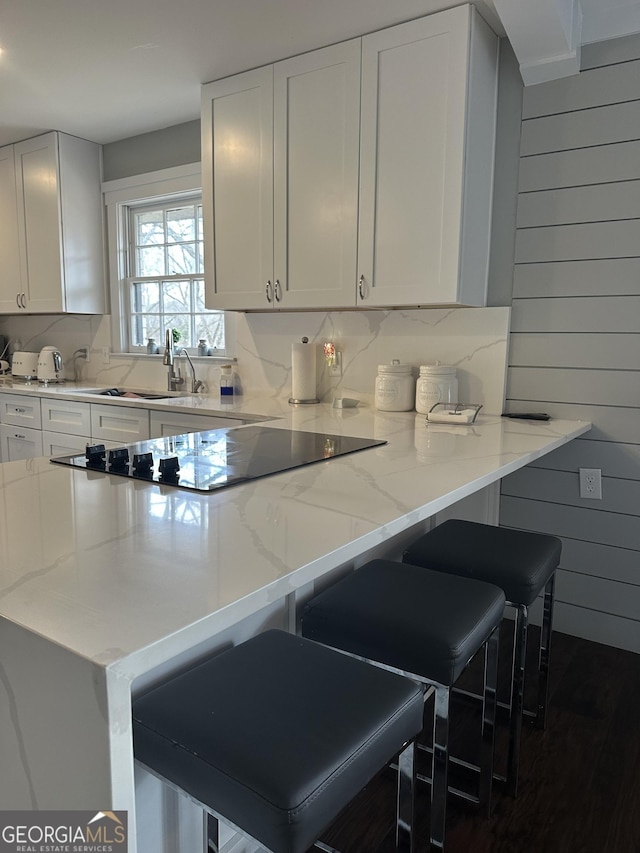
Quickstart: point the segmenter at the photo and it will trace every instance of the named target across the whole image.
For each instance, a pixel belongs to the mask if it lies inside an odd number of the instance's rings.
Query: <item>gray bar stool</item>
[[[468,580],[388,560],[373,560],[309,601],[303,610],[302,631],[304,636],[385,668],[409,676],[435,689],[431,785],[430,850],[441,851],[444,847],[449,754],[448,743],[450,689],[475,654],[485,646],[485,681],[480,786],[477,800],[489,813],[491,797],[499,627],[503,616],[505,597],[500,588],[480,581]]]
[[[460,520],[448,520],[421,537],[404,552],[403,559],[407,563],[458,576],[480,580],[497,585],[505,591],[506,604],[516,610],[509,709],[510,732],[506,782],[507,791],[514,797],[517,793],[521,728],[524,709],[524,682],[529,608],[544,588],[544,606],[538,660],[538,695],[535,722],[536,728],[545,729],[548,700],[548,681],[555,584],[555,571],[559,564],[562,545],[558,537]]]
[[[376,668],[294,635],[272,630],[206,660],[146,692],[133,703],[134,758],[169,785],[193,799],[206,811],[203,849],[218,850],[217,825],[218,818],[275,853],[304,853],[356,794],[400,752],[397,836],[398,850],[412,851],[413,777],[413,740],[422,728],[423,688],[413,681]],[[316,842],[321,849],[331,851],[329,846]]]

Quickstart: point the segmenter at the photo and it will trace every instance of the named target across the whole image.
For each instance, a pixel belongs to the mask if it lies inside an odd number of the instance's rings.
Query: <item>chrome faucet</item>
[[[173,334],[171,329],[166,329],[165,346],[163,358],[163,364],[168,367],[168,391],[176,391],[180,385],[184,384],[184,379],[181,377],[179,367],[176,372],[174,368],[174,353]]]
[[[191,386],[191,393],[195,394],[204,388],[204,383],[196,378],[195,368],[188,352],[186,348],[182,347],[178,352],[179,355],[184,355],[186,358],[191,368],[192,375]]]

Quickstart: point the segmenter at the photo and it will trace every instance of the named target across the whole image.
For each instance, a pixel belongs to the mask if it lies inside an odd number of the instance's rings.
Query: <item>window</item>
[[[196,167],[182,167],[105,184],[108,219],[112,307],[112,336],[114,352],[145,353],[151,338],[162,352],[167,328],[174,330],[174,340],[196,355],[200,341],[205,341],[207,354],[229,357],[227,319],[222,311],[210,311],[205,308],[202,204],[199,183],[199,163]]]
[[[224,322],[220,312],[206,310],[204,303],[202,207],[199,197],[179,202],[129,207],[129,254],[130,342],[132,347],[146,347],[150,338],[161,346],[167,329],[172,329],[180,345],[195,350],[200,340],[219,351],[224,349]]]

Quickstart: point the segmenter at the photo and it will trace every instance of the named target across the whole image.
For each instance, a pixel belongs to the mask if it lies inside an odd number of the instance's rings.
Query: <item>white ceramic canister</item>
[[[375,384],[374,404],[376,409],[383,411],[409,411],[414,408],[415,396],[415,385],[412,372],[412,366],[407,364],[401,364],[399,360],[395,359],[389,365],[378,365],[378,372]]]
[[[420,375],[416,383],[416,411],[426,415],[436,403],[458,403],[458,381],[456,375],[456,367],[437,363],[433,365],[421,365],[420,370]]]

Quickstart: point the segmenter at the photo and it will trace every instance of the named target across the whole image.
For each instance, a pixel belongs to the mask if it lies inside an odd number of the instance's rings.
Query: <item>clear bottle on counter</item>
[[[412,372],[412,366],[407,364],[401,364],[398,359],[394,359],[389,365],[378,365],[378,374],[376,379],[374,400],[375,408],[381,411],[409,411],[414,408],[415,394],[415,384]]]
[[[197,348],[197,352],[198,356],[208,356],[208,347],[206,339],[199,339]]]
[[[234,380],[232,368],[232,365],[222,365],[220,369],[220,392],[221,400],[227,402],[232,402],[234,395]]]
[[[420,375],[416,383],[416,411],[426,415],[436,403],[458,403],[458,383],[455,367],[437,363],[433,365],[421,365],[420,370]]]
[[[147,354],[158,354],[159,348],[154,338],[148,338],[147,346],[146,348]]]

